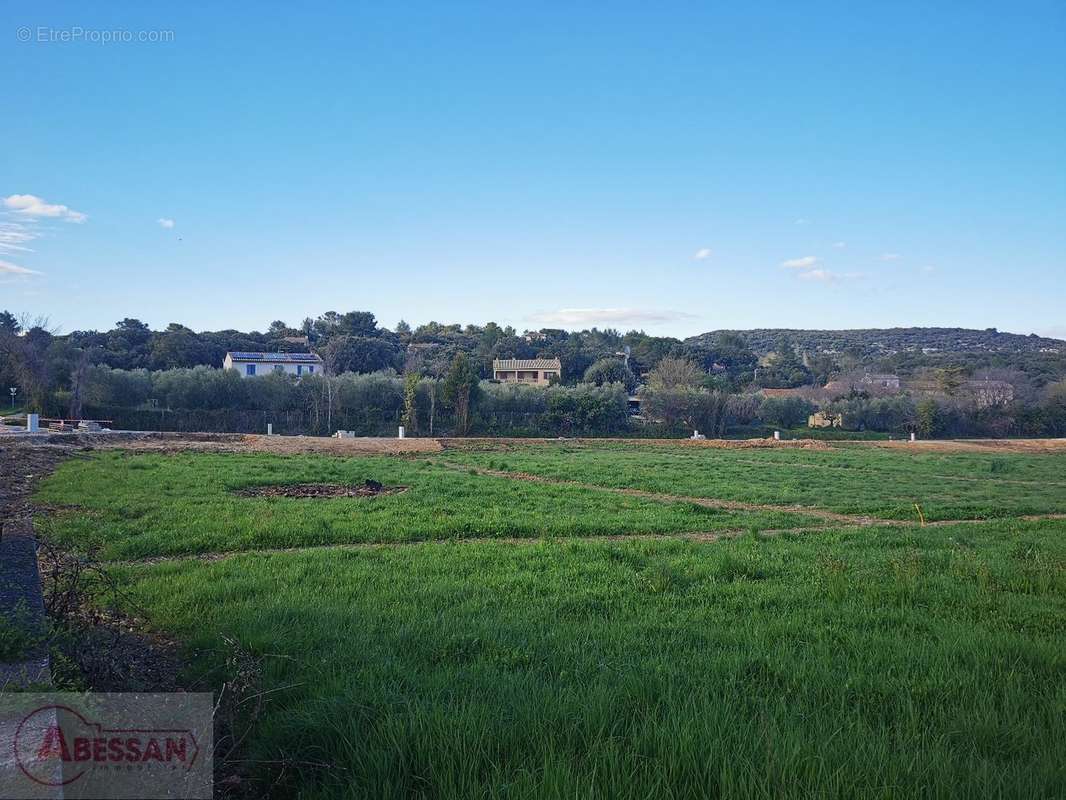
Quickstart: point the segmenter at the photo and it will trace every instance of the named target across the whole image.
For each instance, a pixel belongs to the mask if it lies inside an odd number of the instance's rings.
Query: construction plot
[[[222,440],[142,440],[75,451],[36,490],[38,535],[71,553],[89,554],[115,582],[93,602],[139,619],[146,635],[165,637],[182,654],[185,685],[246,686],[247,734],[221,767],[220,778],[260,796],[375,797],[603,796],[633,798],[700,791],[733,797],[901,794],[1017,797],[1054,796],[1066,782],[1062,757],[1066,587],[1066,452],[1054,447],[933,450],[840,446],[708,446],[677,443],[407,440],[393,452],[385,442],[342,440],[285,442],[281,451],[265,436]]]

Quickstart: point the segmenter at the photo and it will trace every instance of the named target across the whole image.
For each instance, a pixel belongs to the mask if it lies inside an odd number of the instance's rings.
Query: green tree
[[[455,413],[457,435],[465,435],[469,429],[470,411],[476,404],[479,394],[479,379],[477,373],[464,353],[458,353],[454,358],[443,385],[443,401]]]
[[[915,409],[915,430],[921,437],[932,437],[937,433],[940,427],[940,408],[936,401],[930,397],[918,403]]]
[[[584,382],[599,386],[612,383],[619,383],[624,385],[627,391],[633,391],[636,385],[636,377],[623,361],[617,358],[605,358],[597,361],[584,372]]]
[[[190,329],[177,323],[171,323],[164,332],[155,335],[151,345],[151,366],[155,369],[164,369],[192,367],[202,363],[202,346],[198,336]]]
[[[0,335],[17,335],[21,330],[21,326],[17,318],[11,313],[5,310],[0,313]]]
[[[938,387],[949,397],[955,396],[965,380],[965,372],[963,368],[959,367],[948,367],[938,370],[936,379]]]
[[[274,320],[268,328],[267,335],[272,338],[279,339],[288,336],[293,336],[297,333],[294,329],[290,329],[284,321],[280,320]]]
[[[340,335],[332,337],[322,349],[322,357],[331,367],[331,374],[341,374],[346,372],[367,373],[399,367],[400,353],[394,345],[380,338],[357,336]]]
[[[763,400],[759,410],[759,417],[763,422],[785,428],[793,428],[805,422],[815,409],[814,405],[805,399],[798,397],[771,397]]]
[[[404,409],[402,419],[402,423],[407,430],[413,434],[417,433],[417,397],[418,387],[421,376],[415,372],[411,372],[406,375],[404,383]]]

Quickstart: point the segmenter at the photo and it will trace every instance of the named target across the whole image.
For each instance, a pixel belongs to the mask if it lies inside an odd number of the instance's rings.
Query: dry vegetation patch
[[[407,490],[407,486],[385,486],[377,481],[367,480],[361,485],[329,484],[319,484],[315,483],[301,484],[257,486],[238,490],[236,494],[247,497],[274,497],[322,499],[345,497],[374,497],[380,495],[398,494]]]

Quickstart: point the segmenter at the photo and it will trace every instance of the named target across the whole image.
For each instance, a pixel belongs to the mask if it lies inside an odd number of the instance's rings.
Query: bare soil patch
[[[831,450],[832,443],[826,441],[809,439],[779,440],[763,438],[733,440],[725,439],[708,439],[694,440],[686,438],[668,439],[633,438],[518,438],[467,437],[463,438],[443,438],[436,440],[444,450],[493,451],[508,451],[532,444],[541,445],[552,444],[570,446],[594,446],[608,444],[635,447],[680,447],[722,449],[749,449],[764,448],[820,450]]]
[[[171,453],[194,452],[228,453],[261,452],[281,454],[316,454],[346,456],[369,455],[397,455],[439,452],[443,449],[439,440],[428,438],[405,438],[366,437],[346,439],[308,436],[168,432],[113,432],[109,433],[55,433],[29,437],[14,437],[0,441],[0,448],[7,446],[26,450],[70,452],[80,450],[117,449],[139,452]]]
[[[273,497],[319,499],[347,497],[371,497],[396,494],[406,491],[408,486],[385,486],[375,481],[368,480],[362,485],[328,484],[299,484],[259,486],[238,490],[236,494],[246,497]]]
[[[369,437],[339,439],[328,437],[238,434],[234,435],[207,435],[164,433],[142,435],[133,440],[93,442],[96,447],[112,447],[141,452],[220,452],[224,453],[261,452],[280,454],[314,454],[346,456],[367,455],[396,455],[438,452],[443,448],[437,439],[408,439]]]

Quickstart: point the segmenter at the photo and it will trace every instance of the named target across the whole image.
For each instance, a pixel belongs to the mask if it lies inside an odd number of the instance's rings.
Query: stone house
[[[497,359],[493,361],[493,379],[504,383],[519,383],[546,386],[561,378],[561,361],[557,359]]]

